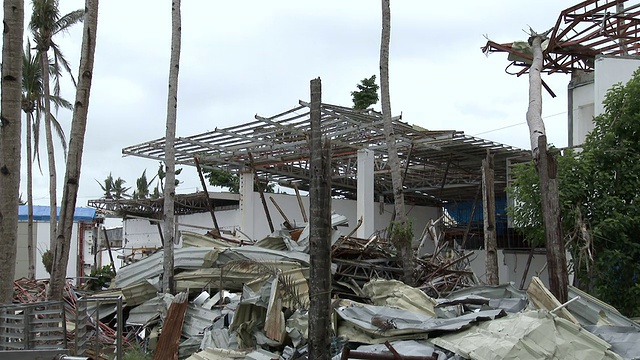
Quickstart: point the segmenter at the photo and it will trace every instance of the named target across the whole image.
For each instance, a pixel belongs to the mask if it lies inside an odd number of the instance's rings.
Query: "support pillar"
[[[239,186],[240,200],[239,204],[240,210],[240,230],[254,241],[254,209],[255,205],[253,193],[254,185],[254,176],[252,170],[245,170],[240,173],[240,188]]]
[[[360,238],[367,238],[373,234],[375,230],[374,220],[374,152],[369,149],[360,149],[357,153],[357,220],[363,219],[362,225],[357,230],[356,236]]]

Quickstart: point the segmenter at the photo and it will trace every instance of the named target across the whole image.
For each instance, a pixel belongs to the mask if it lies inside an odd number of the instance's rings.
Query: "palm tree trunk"
[[[541,194],[542,212],[545,231],[550,290],[562,304],[567,301],[568,277],[565,251],[561,233],[558,185],[555,171],[557,167],[553,165],[555,161],[554,157],[547,149],[545,126],[541,116],[542,107],[541,84],[542,55],[541,42],[545,35],[540,35],[532,32],[531,36],[533,53],[533,60],[529,74],[529,107],[526,115],[530,133],[531,144],[534,162],[539,175]]]
[[[382,0],[382,29],[380,53],[380,81],[382,112],[383,121],[388,153],[388,161],[391,174],[393,189],[395,209],[395,216],[396,222],[393,227],[397,230],[392,231],[392,240],[400,253],[403,264],[404,273],[403,278],[406,283],[411,283],[413,279],[413,255],[411,247],[411,243],[413,239],[412,234],[409,238],[406,230],[408,226],[405,212],[402,179],[392,120],[390,100],[389,81],[389,52],[391,17],[389,0]]]
[[[57,206],[57,193],[56,184],[57,180],[56,171],[56,163],[55,152],[53,148],[53,133],[51,130],[51,101],[49,91],[49,57],[47,52],[40,52],[40,59],[42,70],[42,81],[44,100],[44,126],[47,145],[47,161],[49,165],[49,250],[54,248],[56,236],[58,211]]]
[[[311,262],[309,284],[310,307],[309,312],[309,359],[331,359],[330,353],[326,350],[331,346],[330,332],[331,326],[331,249],[331,160],[329,139],[325,140],[324,147],[321,137],[321,79],[312,79],[310,85],[310,123],[311,128],[310,151],[310,214],[309,233]]]
[[[84,23],[83,38],[77,87],[68,152],[62,201],[61,205],[60,224],[57,235],[48,298],[54,300],[62,300],[69,254],[73,224],[73,220],[79,183],[84,141],[88,112],[95,51],[99,0],[85,0],[85,7],[86,11]]]
[[[166,172],[164,192],[164,256],[163,291],[166,293],[173,293],[174,288],[173,279],[173,250],[175,234],[175,219],[174,210],[175,188],[175,151],[174,147],[175,139],[177,116],[178,79],[181,44],[181,15],[180,10],[181,4],[180,0],[174,0],[172,3],[172,27],[171,50],[170,67],[168,87],[167,116],[166,124],[165,161]]]
[[[0,124],[0,304],[12,303],[13,294],[13,286],[17,245],[18,215],[20,174],[21,138],[21,102],[22,90],[21,86],[22,72],[22,44],[24,24],[24,0],[4,0],[4,26],[3,37],[1,77]]]
[[[35,277],[35,249],[33,229],[33,185],[32,181],[33,175],[32,142],[33,112],[26,113],[27,121],[26,127],[27,137],[27,200],[28,212],[27,237],[28,245],[27,243],[28,257],[28,278],[33,280]]]
[[[43,85],[45,128],[47,153],[49,176],[49,193],[50,215],[50,251],[54,250],[57,227],[57,179],[54,149],[51,120],[50,103],[49,68],[48,52],[40,52],[41,68]]]

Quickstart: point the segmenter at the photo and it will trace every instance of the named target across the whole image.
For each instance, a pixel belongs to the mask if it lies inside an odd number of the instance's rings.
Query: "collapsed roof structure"
[[[299,100],[299,105],[285,112],[269,117],[255,116],[255,121],[176,139],[175,144],[176,163],[182,165],[194,165],[194,157],[198,158],[202,167],[217,168],[235,173],[252,168],[262,177],[286,187],[295,183],[299,189],[305,190],[309,189],[309,154],[310,112],[308,103]],[[481,163],[489,150],[495,156],[496,172],[496,193],[502,193],[507,183],[507,160],[524,161],[530,158],[530,153],[524,150],[467,135],[460,131],[450,130],[429,130],[403,122],[401,116],[393,117],[395,136],[404,176],[405,196],[409,202],[422,205],[439,205],[445,202],[466,199],[473,199],[481,182]],[[392,201],[392,187],[388,164],[388,157],[381,113],[370,110],[363,111],[329,104],[321,104],[321,128],[323,135],[332,141],[332,179],[333,195],[349,199],[356,199],[357,150],[370,149],[375,153],[375,193]],[[122,149],[124,154],[164,161],[164,137]]]

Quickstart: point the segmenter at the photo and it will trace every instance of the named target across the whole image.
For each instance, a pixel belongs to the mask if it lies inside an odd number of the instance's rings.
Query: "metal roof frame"
[[[202,168],[216,168],[237,173],[249,170],[252,155],[255,169],[259,177],[286,186],[296,185],[300,190],[309,190],[309,172],[310,111],[308,102],[300,101],[297,106],[287,111],[268,117],[256,115],[254,121],[185,137],[175,139],[176,164],[194,166],[194,157],[198,157]],[[489,150],[495,157],[495,178],[496,194],[503,194],[507,178],[507,159],[514,161],[528,161],[531,157],[529,151],[466,135],[462,131],[449,130],[433,131],[401,122],[401,115],[393,119],[397,149],[404,175],[405,197],[408,203],[424,205],[441,204],[445,202],[474,198],[481,183],[481,162]],[[332,155],[332,179],[333,195],[349,199],[356,199],[357,151],[365,148],[374,151],[374,185],[376,194],[384,196],[390,203],[393,198],[391,178],[387,161],[388,157],[381,113],[370,110],[360,110],[328,104],[321,104],[321,130],[324,137],[330,138]],[[165,138],[160,138],[124,148],[122,152],[126,156],[136,156],[160,161],[164,160]]]
[[[594,71],[596,55],[624,56],[640,54],[640,3],[636,3],[630,6],[623,8],[627,0],[587,0],[562,11],[550,33],[548,45],[543,50],[543,72],[550,73],[571,73],[577,70],[586,71]],[[481,50],[487,54],[498,52],[508,52],[511,62],[506,71],[511,74],[519,76],[528,72],[532,59],[532,54],[528,51],[522,49],[512,43],[499,44],[489,40]],[[521,68],[514,72],[508,70],[513,66]]]

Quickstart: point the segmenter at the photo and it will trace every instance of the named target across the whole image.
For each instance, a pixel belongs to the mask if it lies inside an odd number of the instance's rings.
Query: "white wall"
[[[242,214],[237,210],[216,211],[216,216],[218,223],[222,230],[231,230],[238,229],[257,241],[269,235],[270,231],[260,198],[258,193],[253,193],[255,207],[248,208],[248,214],[244,214],[253,220],[253,232],[246,231],[240,228]],[[147,220],[133,219],[126,219],[124,223],[125,248],[160,248],[160,242],[156,225],[151,223]],[[264,194],[275,230],[281,229],[284,219],[277,210],[269,198],[272,196],[293,226],[305,224],[295,195],[285,194]],[[412,220],[414,233],[419,236],[428,220],[437,218],[438,208],[413,206],[407,206],[408,217]],[[339,230],[346,235],[357,225],[356,210],[356,201],[335,199],[331,203],[334,212],[345,216],[349,219],[348,227],[340,227]],[[391,204],[383,205],[383,210],[381,214],[379,204],[375,202],[375,230],[383,230],[389,225],[393,208]],[[213,223],[209,213],[200,213],[178,217],[177,223],[203,226],[213,228]],[[205,234],[206,229],[192,228],[181,224],[178,230],[187,230]],[[309,196],[303,196],[302,200],[307,216],[309,216]]]
[[[500,283],[504,283],[513,282],[515,287],[519,287],[521,283],[524,272],[529,255],[529,252],[517,252],[506,250],[499,250],[498,255],[499,277]],[[539,276],[545,286],[549,287],[548,274],[545,266],[546,262],[546,255],[536,253],[532,260],[524,286],[525,290],[529,284],[532,276]],[[474,255],[470,256],[471,263],[471,267],[476,275],[482,282],[486,281],[486,250],[474,250]]]
[[[622,56],[597,56],[595,62],[595,69],[592,75],[586,74],[580,75],[581,79],[574,76],[569,87],[569,101],[571,114],[569,123],[570,129],[570,138],[568,142],[570,146],[582,144],[586,136],[593,128],[593,117],[601,114],[605,111],[603,103],[607,92],[614,84],[619,83],[625,84],[632,76],[634,71],[640,66],[640,60],[638,57]]]
[[[42,263],[42,254],[49,249],[49,222],[36,222],[33,224],[34,228],[34,235],[36,239],[36,257],[35,261],[36,269],[36,279],[44,279],[49,278],[49,274],[45,269]],[[74,222],[71,234],[71,244],[69,250],[69,262],[67,265],[67,277],[75,279],[81,275],[77,273],[78,259],[78,231],[79,223]],[[26,234],[25,236],[24,242],[26,242]],[[20,237],[18,241],[23,241]]]
[[[615,84],[620,82],[624,85],[632,77],[633,73],[640,65],[640,59],[637,57],[624,57],[618,56],[614,57],[604,56],[598,56],[595,61],[594,89],[595,107],[595,115],[601,115],[604,111],[604,106],[602,103],[608,90]]]

